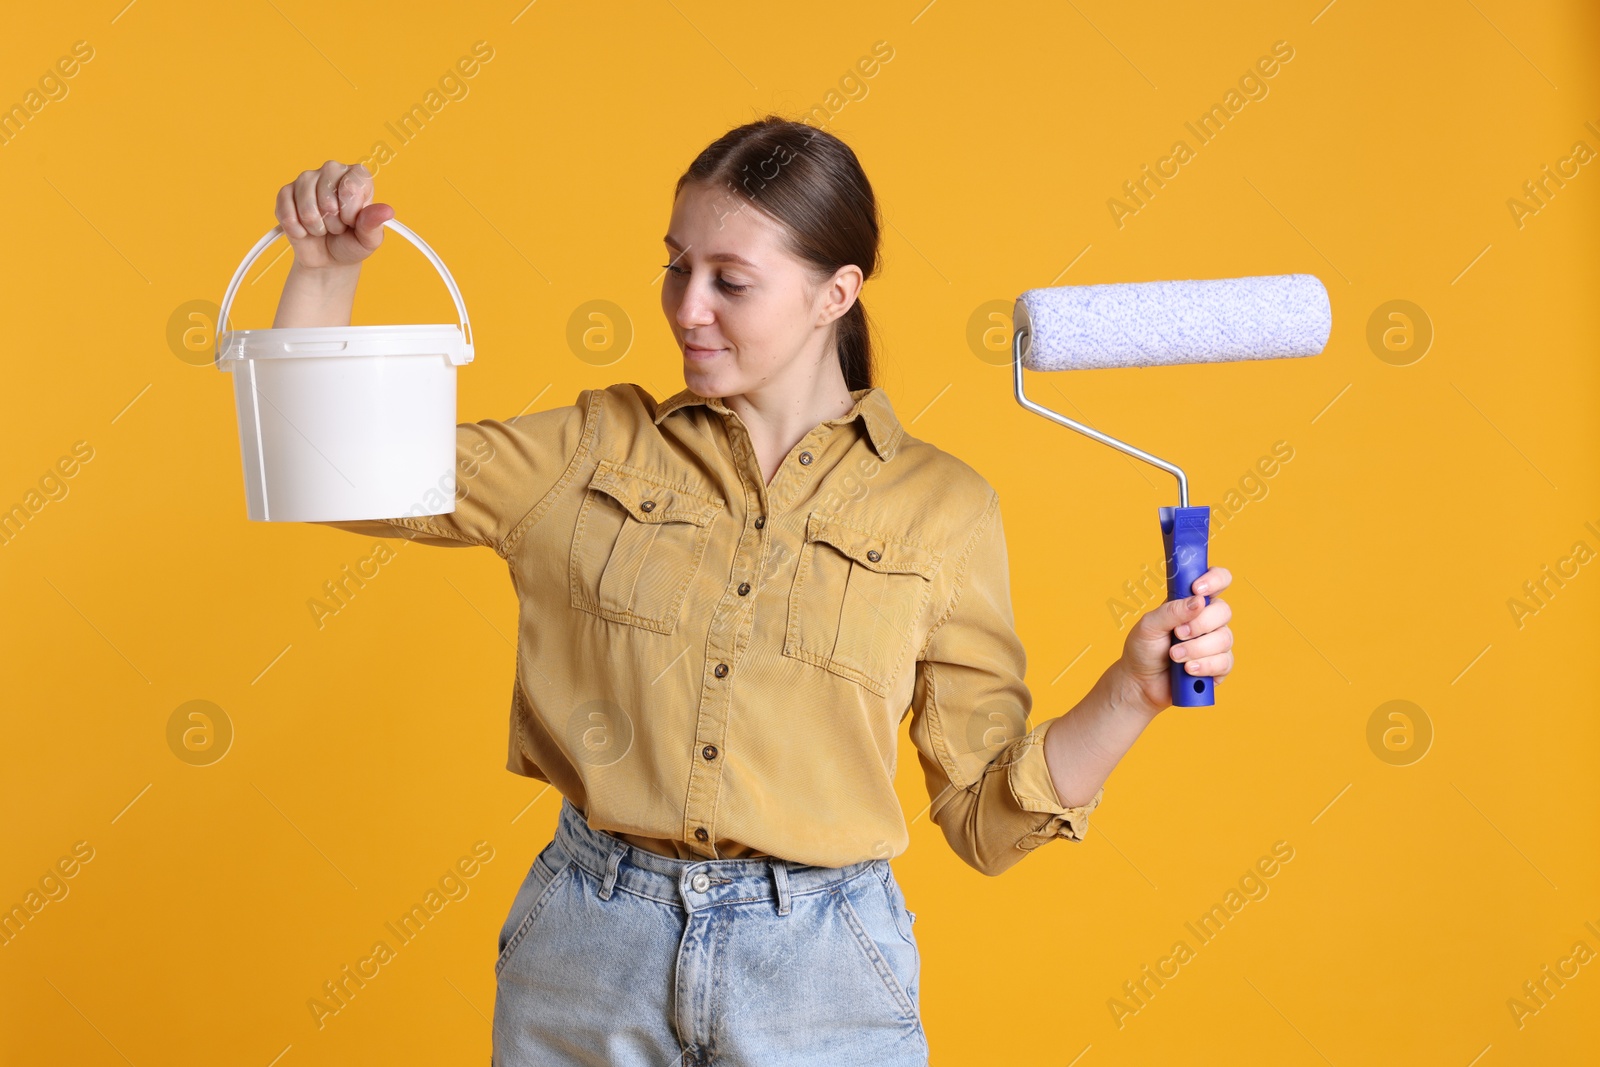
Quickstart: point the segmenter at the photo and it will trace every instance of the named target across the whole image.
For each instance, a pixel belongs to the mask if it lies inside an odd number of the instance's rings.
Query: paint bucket
[[[456,368],[473,360],[470,324],[459,289],[439,256],[409,228],[392,219],[383,223],[419,248],[442,277],[458,310],[460,324],[301,327],[226,331],[229,310],[247,269],[283,231],[276,226],[257,243],[236,270],[219,309],[216,366],[232,375],[249,520],[285,522],[338,521],[451,513],[456,509]]]

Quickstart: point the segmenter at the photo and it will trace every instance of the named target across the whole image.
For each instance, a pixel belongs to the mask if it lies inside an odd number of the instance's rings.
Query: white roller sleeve
[[[1224,279],[1120,283],[1035,289],[1022,292],[1014,307],[1014,328],[1032,331],[1023,358],[1024,368],[1047,371],[1218,362],[1316,355],[1324,349],[1331,329],[1331,307],[1326,289],[1315,275],[1295,274]]]

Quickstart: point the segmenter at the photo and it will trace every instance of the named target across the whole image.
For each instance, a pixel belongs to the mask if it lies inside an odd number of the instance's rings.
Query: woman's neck
[[[737,414],[749,434],[763,473],[764,482],[770,483],[779,465],[795,444],[822,422],[845,415],[856,402],[846,384],[836,355],[830,355],[819,364],[826,371],[807,377],[788,376],[765,383],[760,388],[722,398],[724,403]]]

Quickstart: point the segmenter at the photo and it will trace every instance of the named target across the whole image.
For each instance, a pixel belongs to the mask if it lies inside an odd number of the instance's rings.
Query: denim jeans
[[[554,839],[537,855],[512,904],[499,938],[492,1063],[500,1067],[647,1067],[845,1065],[927,1065],[929,1055],[917,1000],[920,957],[907,904],[887,860],[872,859],[836,869],[777,859],[680,860],[640,849],[588,826],[582,813],[564,797]]]

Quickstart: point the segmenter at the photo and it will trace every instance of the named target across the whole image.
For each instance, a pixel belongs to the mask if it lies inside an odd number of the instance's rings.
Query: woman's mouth
[[[697,360],[703,360],[711,358],[720,353],[724,349],[718,348],[708,348],[686,344],[684,347],[686,358]]]

